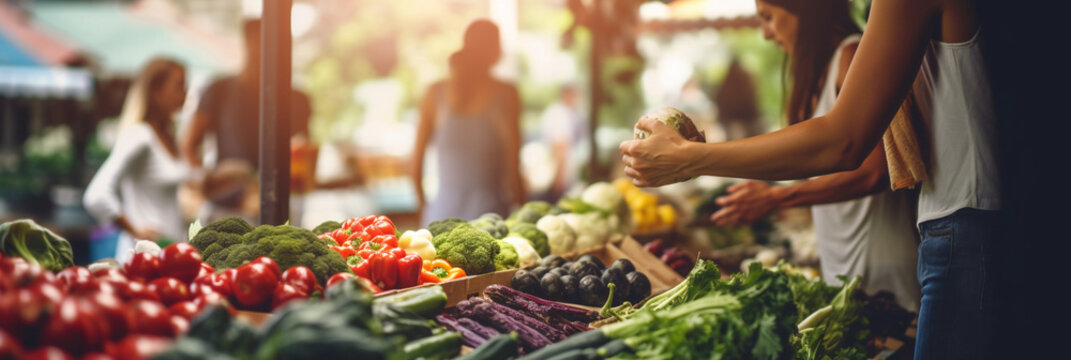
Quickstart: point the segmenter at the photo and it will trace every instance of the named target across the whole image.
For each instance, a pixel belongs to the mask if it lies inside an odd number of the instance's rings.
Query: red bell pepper
[[[388,218],[384,216],[380,216],[372,223],[370,227],[366,227],[365,231],[371,235],[395,235],[395,226],[392,221]]]
[[[351,247],[339,246],[330,246],[331,249],[336,251],[341,255],[343,259],[347,259],[350,256],[357,254],[357,250]]]
[[[398,281],[398,258],[395,253],[389,252],[378,252],[369,259],[371,276],[370,280],[381,289],[386,290],[394,289]]]
[[[353,274],[366,279],[370,279],[371,277],[370,265],[371,263],[370,259],[363,258],[359,256],[351,256],[347,261]]]
[[[412,254],[414,255],[406,255],[398,260],[398,269],[397,274],[398,278],[397,283],[397,288],[407,288],[417,285],[422,268],[423,262],[419,255]]]

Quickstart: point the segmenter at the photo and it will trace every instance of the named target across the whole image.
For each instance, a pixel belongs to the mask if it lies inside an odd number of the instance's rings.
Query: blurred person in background
[[[910,311],[918,311],[921,294],[916,275],[918,241],[914,227],[913,191],[891,191],[883,143],[879,142],[860,167],[854,170],[827,175],[785,186],[772,186],[765,182],[747,181],[731,186],[728,195],[717,200],[722,209],[711,217],[719,225],[749,224],[779,209],[800,206],[811,206],[822,278],[829,285],[840,286],[842,282],[837,275],[862,276],[862,288],[871,294],[882,290],[891,292],[901,306]],[[788,123],[792,125],[827,113],[832,107],[847,73],[860,38],[860,30],[849,16],[847,3],[839,0],[817,0],[804,3],[797,0],[756,0],[765,38],[778,44],[790,57],[791,92],[788,98]]]
[[[200,219],[209,222],[232,216],[239,216],[254,224],[257,220],[259,192],[257,184],[257,168],[259,163],[260,111],[261,19],[249,19],[244,22],[242,30],[246,57],[245,65],[237,75],[221,78],[210,85],[201,96],[201,101],[181,141],[182,154],[196,172],[203,172],[203,158],[200,151],[207,134],[214,134],[217,157],[216,167],[204,175],[203,188],[199,189],[206,200],[201,210]],[[309,150],[308,129],[311,107],[308,97],[300,91],[291,91],[290,120],[292,165],[291,194],[297,195],[311,189],[316,159],[315,150]],[[301,198],[291,199],[292,218],[300,220]]]
[[[580,111],[580,101],[578,89],[573,85],[566,85],[561,88],[558,98],[545,109],[540,120],[541,130],[543,139],[550,149],[554,166],[554,174],[552,183],[545,196],[546,201],[554,202],[579,182],[578,171],[583,159],[584,148],[582,142],[588,138],[588,127]]]
[[[726,140],[737,140],[765,133],[766,129],[760,118],[757,102],[757,91],[752,77],[740,63],[738,58],[733,58],[728,69],[727,75],[714,98],[718,113],[718,122],[722,127]]]
[[[189,177],[189,170],[180,158],[174,134],[175,129],[173,116],[184,104],[186,97],[185,67],[172,59],[156,58],[151,60],[135,78],[127,94],[120,118],[119,134],[114,148],[88,185],[84,197],[85,208],[101,222],[112,222],[122,231],[117,244],[115,258],[121,262],[130,258],[135,240],[150,240],[185,241],[187,227],[178,205],[178,187]]]
[[[469,25],[464,34],[463,47],[450,56],[450,75],[447,79],[431,85],[422,98],[414,153],[414,183],[422,225],[448,217],[472,219],[490,211],[505,216],[513,205],[518,205],[526,201],[526,193],[520,171],[520,101],[516,86],[494,78],[491,71],[502,55],[498,27],[490,20],[476,20]],[[437,153],[439,185],[436,198],[426,201],[422,185],[425,151],[430,143],[434,144]]]

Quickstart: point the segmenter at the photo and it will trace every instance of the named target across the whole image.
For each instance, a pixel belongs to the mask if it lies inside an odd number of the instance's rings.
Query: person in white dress
[[[186,241],[186,225],[178,204],[178,186],[188,178],[188,168],[179,158],[176,144],[173,116],[183,105],[186,99],[185,70],[177,61],[156,57],[148,63],[134,80],[128,92],[120,118],[119,133],[116,143],[108,157],[89,184],[84,195],[84,204],[89,213],[103,223],[113,223],[122,230],[116,249],[115,258],[122,262],[131,257],[133,245],[136,240],[151,240]]]

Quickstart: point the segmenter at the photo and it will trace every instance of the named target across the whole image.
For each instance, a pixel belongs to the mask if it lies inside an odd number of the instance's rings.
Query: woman
[[[133,82],[127,96],[120,119],[118,140],[108,157],[89,184],[84,197],[86,209],[100,221],[115,223],[122,231],[116,250],[116,259],[122,262],[130,257],[135,240],[155,240],[186,241],[186,227],[178,204],[177,193],[178,187],[188,174],[187,168],[178,156],[172,115],[184,105],[186,95],[184,67],[171,59],[157,58],[150,61]]]
[[[918,0],[908,1],[874,0],[867,26],[842,87],[842,91],[829,113],[771,133],[732,142],[704,144],[688,142],[658,121],[641,120],[636,127],[652,131],[648,139],[621,143],[625,172],[640,186],[655,186],[698,175],[709,175],[774,180],[799,178],[858,168],[874,149],[918,74],[922,79],[913,90],[932,142],[930,178],[920,189],[917,220],[920,235],[918,276],[923,293],[916,336],[916,359],[984,358],[994,356],[989,347],[999,344],[994,337],[997,286],[992,249],[1000,230],[1001,191],[996,152],[996,125],[988,77],[982,57],[980,21],[973,0]]]
[[[862,276],[862,288],[871,293],[883,290],[893,293],[898,303],[910,311],[918,311],[920,291],[916,277],[917,246],[912,203],[907,191],[890,191],[884,147],[879,143],[858,169],[819,177],[788,186],[771,186],[764,182],[750,181],[730,186],[728,196],[718,199],[722,209],[711,218],[718,224],[748,224],[778,209],[799,206],[811,206],[823,281],[839,286],[837,275]],[[766,38],[777,43],[791,57],[792,91],[789,97],[789,125],[829,112],[841,87],[860,37],[858,29],[849,16],[847,3],[839,0],[816,0],[805,4],[795,0],[757,0],[756,4]]]
[[[433,84],[424,96],[420,108],[420,118],[414,152],[414,184],[421,213],[421,224],[449,217],[472,219],[484,213],[493,212],[505,216],[513,205],[523,203],[526,197],[519,165],[520,137],[519,123],[520,103],[517,91],[513,85],[494,79],[490,70],[501,56],[498,27],[488,20],[476,20],[465,31],[463,47],[450,57],[451,75],[447,80]],[[434,142],[438,160],[439,182],[437,198],[426,204],[422,183],[425,151],[429,142]]]

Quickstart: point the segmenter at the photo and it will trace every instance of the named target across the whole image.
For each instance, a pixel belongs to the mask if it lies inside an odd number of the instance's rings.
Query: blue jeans
[[[993,335],[997,319],[996,288],[992,254],[993,244],[1001,234],[999,212],[966,208],[947,216],[920,224],[921,242],[919,246],[918,277],[922,291],[922,296],[916,336],[915,360],[946,359],[983,359],[993,357],[993,347],[997,342]]]

